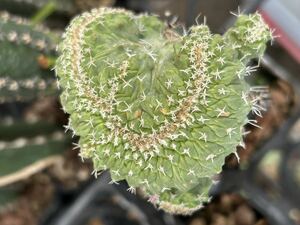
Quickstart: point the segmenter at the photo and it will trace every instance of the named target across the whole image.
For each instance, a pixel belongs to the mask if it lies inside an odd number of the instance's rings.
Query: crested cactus
[[[59,47],[60,55],[57,61],[56,70],[62,89],[61,100],[64,110],[70,114],[68,127],[80,137],[81,157],[92,158],[96,172],[109,168],[114,182],[126,179],[133,193],[138,186],[152,203],[171,213],[188,214],[201,207],[203,203],[209,200],[209,190],[213,183],[213,176],[220,172],[226,156],[235,151],[236,146],[242,142],[243,125],[247,123],[247,115],[255,103],[249,96],[250,88],[243,78],[253,69],[246,64],[253,58],[261,57],[266,47],[266,43],[271,37],[271,33],[259,14],[247,16],[239,15],[236,25],[223,36],[211,34],[206,25],[192,26],[187,34],[181,35],[159,20],[156,16],[142,15],[135,15],[129,11],[118,9],[101,8],[79,16],[74,19],[64,35],[64,39]]]
[[[41,26],[31,26],[29,22],[21,18],[13,16],[5,12],[1,12],[0,15],[0,71],[0,103],[2,102],[24,100],[30,100],[36,97],[49,95],[58,94],[55,77],[53,73],[50,69],[56,56],[55,48],[59,38],[53,33]]]

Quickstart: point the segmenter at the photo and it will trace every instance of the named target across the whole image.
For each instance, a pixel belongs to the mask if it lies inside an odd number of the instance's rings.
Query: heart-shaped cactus
[[[213,182],[212,177],[220,172],[226,156],[233,152],[242,139],[243,126],[247,121],[247,116],[253,104],[248,97],[250,88],[244,80],[244,76],[249,70],[247,64],[251,58],[262,56],[266,43],[271,37],[271,33],[259,14],[239,17],[237,23],[223,36],[211,34],[206,25],[192,26],[187,35],[183,36],[172,30],[155,16],[143,15],[135,15],[127,10],[102,8],[82,15],[74,19],[64,35],[64,39],[59,48],[61,54],[57,62],[56,71],[63,90],[61,100],[65,111],[71,114],[69,126],[80,138],[81,156],[85,158],[92,158],[96,171],[110,169],[113,182],[126,179],[132,192],[139,186],[153,203],[171,213],[188,214],[201,207],[202,203],[209,200],[208,192]]]

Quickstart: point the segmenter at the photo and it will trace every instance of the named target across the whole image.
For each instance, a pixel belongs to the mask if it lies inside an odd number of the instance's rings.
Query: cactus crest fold
[[[92,158],[96,170],[110,169],[113,181],[126,179],[133,193],[138,186],[142,189],[152,203],[171,213],[188,214],[201,207],[202,203],[209,200],[208,192],[213,182],[212,177],[220,172],[226,156],[235,151],[236,146],[242,141],[243,126],[247,121],[247,116],[253,105],[249,96],[250,87],[243,78],[247,73],[247,64],[250,59],[262,56],[267,42],[271,37],[271,33],[259,14],[247,16],[240,15],[236,24],[223,36],[211,34],[206,24],[191,27],[188,34],[183,36],[171,29],[154,15],[136,15],[129,11],[120,9],[102,8],[81,15],[75,18],[64,34],[64,39],[59,47],[60,56],[57,61],[56,70],[62,88],[61,101],[66,112],[70,113],[69,127],[80,137],[81,157]]]

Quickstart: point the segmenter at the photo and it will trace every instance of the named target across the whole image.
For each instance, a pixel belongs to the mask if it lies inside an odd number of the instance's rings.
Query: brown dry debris
[[[34,225],[36,224],[42,210],[46,208],[53,197],[54,192],[54,188],[53,184],[47,175],[43,173],[40,173],[27,180],[24,185],[25,187],[20,197],[17,202],[13,204],[5,210],[0,214],[0,225]]]

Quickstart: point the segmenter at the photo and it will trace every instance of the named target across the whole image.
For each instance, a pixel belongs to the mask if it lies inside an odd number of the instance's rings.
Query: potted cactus
[[[145,14],[137,15],[122,9],[100,8],[81,15],[75,18],[67,29],[59,48],[60,55],[55,68],[62,89],[61,100],[64,111],[70,114],[68,127],[76,135],[80,136],[79,145],[81,158],[89,158],[93,160],[95,172],[109,169],[113,183],[124,179],[128,182],[129,190],[134,193],[138,187],[149,200],[163,210],[175,214],[189,214],[202,207],[203,203],[210,200],[209,193],[211,187],[217,181],[215,177],[221,170],[226,156],[236,151],[236,145],[243,145],[244,124],[250,122],[246,115],[252,110],[259,114],[258,100],[251,95],[251,88],[243,78],[254,69],[247,65],[251,59],[261,57],[272,34],[258,13],[249,16],[239,15],[236,24],[222,36],[211,33],[205,24],[192,26],[187,33],[182,34],[166,25],[155,16]]]

